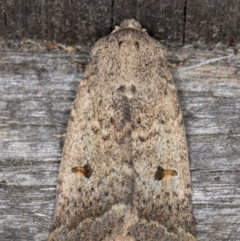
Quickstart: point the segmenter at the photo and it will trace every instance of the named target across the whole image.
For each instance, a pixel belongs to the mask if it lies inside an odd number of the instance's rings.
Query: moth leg
[[[54,133],[53,132],[52,136],[58,138],[65,138],[66,137],[66,133],[60,133],[62,134]]]
[[[75,66],[77,68],[83,68],[81,69],[85,70],[90,61],[89,60],[87,61],[83,61],[81,60],[77,61],[70,57],[67,58],[69,62]]]

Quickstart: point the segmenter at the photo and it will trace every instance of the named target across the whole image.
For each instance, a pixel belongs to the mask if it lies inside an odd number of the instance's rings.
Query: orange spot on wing
[[[155,180],[162,180],[164,178],[168,178],[174,176],[178,175],[176,174],[178,173],[174,170],[166,170],[160,166],[157,168],[157,170],[155,174]]]
[[[91,175],[93,170],[91,168],[89,164],[85,164],[84,166],[77,166],[72,168],[71,171],[77,175],[81,177],[85,176],[86,178],[90,178]]]

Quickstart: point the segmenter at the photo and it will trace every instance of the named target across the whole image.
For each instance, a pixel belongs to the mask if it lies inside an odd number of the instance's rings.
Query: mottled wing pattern
[[[166,64],[165,51],[161,44],[143,32],[135,29],[124,28],[98,41],[92,49],[92,60],[85,72],[85,76],[80,85],[71,114],[59,174],[59,183],[57,189],[57,201],[48,241],[101,240],[116,240],[143,241],[147,240],[190,241],[196,240],[195,235],[195,225],[192,213],[191,198],[191,185],[187,147],[184,126],[175,86]]]

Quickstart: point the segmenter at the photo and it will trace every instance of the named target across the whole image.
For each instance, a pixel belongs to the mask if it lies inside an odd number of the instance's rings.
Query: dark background
[[[135,18],[147,29],[152,36],[167,43],[172,42],[179,44],[202,40],[205,43],[223,41],[227,41],[230,39],[239,40],[240,26],[240,1],[238,0],[175,0],[124,0],[55,0],[33,0],[29,1],[25,0],[0,0],[0,36],[12,39],[16,39],[24,38],[53,40],[70,44],[75,44],[90,45],[103,36],[108,35],[115,25],[119,25],[121,21],[127,18]]]

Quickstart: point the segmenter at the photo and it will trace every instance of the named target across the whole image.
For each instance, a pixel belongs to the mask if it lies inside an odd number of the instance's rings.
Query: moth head
[[[119,26],[116,26],[113,32],[113,33],[117,31],[130,28],[133,29],[137,30],[141,32],[146,32],[146,29],[143,29],[138,21],[134,19],[126,19],[120,24],[120,28]]]

